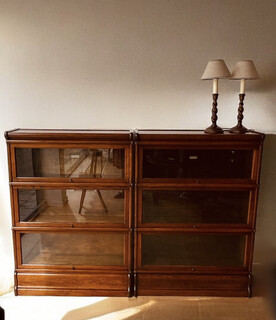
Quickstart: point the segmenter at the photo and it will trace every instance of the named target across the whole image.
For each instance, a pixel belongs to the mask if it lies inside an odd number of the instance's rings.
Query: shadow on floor
[[[91,305],[70,311],[61,319],[64,320],[86,320],[91,319],[98,318],[102,320],[107,319],[113,320],[122,319],[132,319],[132,316],[134,316],[143,310],[151,308],[156,302],[152,299],[146,299],[126,298],[108,298],[104,300]]]
[[[139,297],[137,298],[109,298],[91,305],[73,310],[68,312],[61,320],[152,320],[212,320],[216,319],[239,320],[272,320],[267,304],[263,299],[258,297],[254,298],[238,298],[194,297]]]

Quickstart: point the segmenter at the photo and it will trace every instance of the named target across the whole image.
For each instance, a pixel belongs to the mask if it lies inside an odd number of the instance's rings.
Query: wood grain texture
[[[211,275],[207,274],[206,275],[176,274],[138,274],[138,295],[170,295],[205,296],[248,296],[248,289],[249,281],[247,275],[225,275],[215,274]]]
[[[16,129],[4,133],[7,141],[15,259],[15,294],[24,295],[122,296],[141,295],[238,296],[251,296],[251,276],[260,174],[262,149],[264,134],[252,130],[244,134],[230,134],[227,130],[221,135],[206,134],[201,130],[138,130],[134,131],[124,130],[50,130]],[[249,193],[247,220],[243,223],[182,223],[143,223],[142,215],[143,205],[142,190],[164,191],[183,190],[196,191],[198,195],[203,191],[232,191]],[[121,189],[125,191],[124,210],[124,221],[117,223],[111,221],[102,222],[92,221],[56,221],[46,214],[55,214],[56,208],[45,211],[44,222],[20,221],[18,189],[35,190],[60,190],[63,195],[66,190],[112,190],[116,195]],[[141,237],[146,234],[191,235],[226,235],[245,237],[243,265],[234,267],[229,266],[149,265],[142,265],[142,244]],[[20,237],[21,233],[36,234],[57,234],[59,238],[63,233],[71,235],[74,240],[74,252],[77,244],[76,237],[79,233],[82,239],[88,239],[90,234],[112,233],[124,235],[124,243],[120,246],[115,246],[114,251],[118,256],[123,255],[123,266],[107,265],[101,266],[85,265],[85,254],[81,260],[83,265],[50,265],[22,264],[22,251]],[[64,158],[60,158],[60,176],[18,176],[16,157],[16,148],[46,149],[124,149],[124,175],[104,178],[97,176],[66,176]],[[149,171],[149,176],[144,176],[143,168],[144,155],[149,151],[166,150],[182,154],[187,150],[203,155],[213,150],[228,153],[233,150],[240,154],[252,154],[252,161],[245,161],[247,174],[240,176],[241,172],[235,175],[234,171],[226,177],[222,176],[223,166],[217,175],[196,177],[197,173],[182,175],[178,178],[168,173],[162,177],[155,176]],[[94,244],[81,240],[79,251]],[[51,254],[48,246],[42,253],[46,259]],[[68,257],[56,256],[56,261],[67,261]],[[70,171],[80,168],[77,161]],[[190,171],[194,170],[197,166],[190,166]],[[61,241],[61,247],[65,248],[66,244]],[[171,171],[164,165],[163,170]],[[97,166],[101,164],[98,158]],[[89,209],[89,203],[84,203]]]
[[[80,274],[76,273],[72,274],[32,274],[18,273],[18,289],[26,288],[31,287],[37,288],[58,289],[76,290],[80,289],[99,290],[127,290],[128,282],[128,278],[127,274]]]
[[[137,221],[135,231],[136,244],[135,249],[135,285],[137,290],[136,295],[179,295],[236,296],[251,296],[251,275],[256,217],[262,145],[264,138],[263,134],[252,131],[242,135],[231,134],[227,131],[219,135],[205,134],[201,131],[167,130],[139,130],[137,134],[136,179],[135,217]],[[143,190],[174,190],[219,191],[235,190],[239,192],[246,190],[250,191],[246,224],[233,224],[217,223],[208,224],[194,223],[187,224],[153,223],[143,223],[143,199],[142,194]],[[212,234],[217,235],[222,234],[236,236],[246,233],[244,251],[244,267],[203,266],[159,265],[143,265],[143,255],[142,236],[146,234],[156,235],[165,234],[175,235],[179,233],[186,234]],[[201,155],[207,150],[211,156],[213,150],[223,150],[227,153],[231,150],[237,150],[237,154],[244,149],[252,153],[252,162],[248,161],[246,169],[249,173],[247,177],[234,177],[234,171],[226,178],[220,178],[214,174],[208,178],[196,177],[176,177],[175,173],[168,177],[164,178],[164,170],[168,170],[167,166],[162,166],[162,162],[151,158],[149,162],[160,166],[160,177],[148,169],[148,176],[144,176],[144,166],[143,162],[149,154],[148,150],[152,150],[152,154],[167,154],[167,163],[175,159],[175,155],[179,155],[178,162],[186,149],[191,151],[192,156],[199,150],[206,150]],[[173,173],[174,167],[179,165],[176,160],[170,169]],[[164,255],[160,246],[160,255],[164,260]],[[190,164],[186,160],[184,168]],[[221,167],[220,175],[225,168]],[[169,251],[165,257],[170,257]],[[194,166],[190,166],[193,171]],[[164,207],[164,202],[160,201]],[[194,175],[198,174],[195,170]]]
[[[129,274],[123,273],[125,274],[89,273],[65,273],[63,270],[63,273],[18,273],[17,280],[17,295],[34,295],[38,296],[42,295],[63,296],[129,296]]]
[[[20,296],[78,296],[82,297],[86,296],[107,297],[130,297],[130,295],[128,291],[124,290],[116,290],[86,289],[55,289],[39,288],[31,287],[29,288],[21,288],[17,290],[17,295]]]
[[[131,176],[133,176],[131,169],[132,161],[132,135],[126,130],[46,130],[16,129],[6,133],[9,160],[9,164],[15,257],[15,293],[19,295],[38,295],[115,296],[129,296],[131,291],[131,278],[129,273],[132,264],[131,257],[131,235],[132,199]],[[54,150],[74,149],[83,150],[98,150],[119,149],[124,151],[124,158],[123,177],[116,173],[112,163],[108,161],[108,174],[115,177],[107,178],[81,175],[76,176],[76,170],[81,172],[89,165],[87,157],[82,157],[81,151],[75,163],[65,163],[63,158],[64,152],[59,152],[60,169],[60,177],[40,176],[35,177],[27,176],[17,177],[18,169],[16,155],[16,148],[23,148],[30,150],[47,150],[49,155],[53,155]],[[99,190],[104,194],[105,190],[113,190],[109,203],[105,195],[106,205],[111,205],[112,201],[116,201],[114,197],[123,190],[125,194],[124,199],[118,200],[124,205],[116,210],[123,216],[123,221],[115,223],[115,217],[103,217],[112,220],[102,223],[92,211],[93,221],[84,221],[90,218],[68,220],[64,215],[63,221],[60,215],[73,211],[77,212],[79,197],[71,198],[71,204],[67,196],[60,205],[57,199],[46,197],[47,208],[40,212],[40,217],[30,221],[20,221],[18,190],[40,190],[48,195],[57,191],[63,194],[68,190],[79,192],[83,190]],[[29,241],[25,241],[27,253],[27,263],[22,264],[22,233],[35,236],[38,241],[37,245]],[[52,159],[56,163],[59,158],[44,159],[44,170],[59,172],[58,164],[51,163]],[[93,199],[87,196],[85,206],[82,213],[86,214],[89,207],[93,210],[97,210],[96,206],[88,203]],[[112,234],[124,237],[119,242],[114,238],[113,244],[104,241]],[[80,265],[73,265],[69,261],[72,257]],[[90,234],[96,237],[92,242],[88,239]],[[59,239],[59,243],[52,242],[57,235]],[[101,166],[100,157],[97,161],[97,168]],[[88,256],[81,251],[90,252]],[[82,159],[82,164],[83,170],[79,164]],[[28,201],[26,197],[20,201]],[[73,170],[73,176],[69,173]],[[105,264],[101,266],[96,264]]]
[[[179,274],[139,274],[138,278],[139,284],[139,290],[148,289],[150,284],[151,289],[158,290],[168,290],[172,289],[177,290],[219,290],[240,291],[247,290],[248,282],[248,275],[199,275],[185,274],[187,275]]]
[[[16,130],[6,131],[5,136],[7,140],[65,140],[74,140],[81,141],[86,140],[103,141],[129,141],[130,139],[129,130],[84,130],[46,129],[14,129]]]

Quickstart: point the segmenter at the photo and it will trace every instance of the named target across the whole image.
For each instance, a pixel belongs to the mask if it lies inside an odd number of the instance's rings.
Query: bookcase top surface
[[[129,130],[104,130],[96,129],[94,130],[84,129],[15,129],[14,130],[6,131],[5,136],[6,140],[66,140],[64,141],[77,140],[112,141],[128,141],[132,140],[132,134],[136,134],[137,139],[138,141],[159,140],[189,140],[218,141],[262,141],[265,134],[251,130],[245,134],[232,134],[226,129],[223,134],[207,134],[202,130],[153,129],[136,129],[135,131]]]
[[[105,130],[95,129],[97,130],[81,129],[13,129],[15,130],[5,131],[5,138],[8,140],[69,140],[97,140],[101,141],[101,140],[129,141],[131,138],[129,130]]]
[[[244,134],[233,134],[228,131],[230,130],[226,130],[221,134],[208,134],[204,133],[204,130],[177,130],[173,129],[161,130],[156,130],[142,129],[136,131],[139,141],[158,140],[191,140],[214,141],[253,141],[251,140],[262,141],[265,135],[262,133],[251,130]]]

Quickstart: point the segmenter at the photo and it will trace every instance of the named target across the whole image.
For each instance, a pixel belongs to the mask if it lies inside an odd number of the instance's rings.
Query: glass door
[[[17,239],[20,243],[21,251],[21,267],[60,267],[72,269],[78,268],[109,267],[126,268],[127,264],[126,253],[128,244],[127,237],[127,233],[101,232],[87,232],[83,233],[75,232],[50,232],[23,232],[17,233]]]
[[[129,178],[129,170],[128,166],[129,160],[129,147],[123,146],[109,147],[90,145],[83,145],[83,148],[76,147],[76,148],[52,145],[45,145],[43,148],[25,145],[24,147],[20,146],[12,148],[15,160],[15,166],[13,174],[14,178],[18,181],[22,181],[31,180],[29,181],[52,180],[69,181],[74,180],[76,181],[85,180],[106,181],[125,180]]]
[[[150,181],[154,179],[164,180],[167,179],[251,179],[252,173],[253,149],[245,150],[233,148],[234,149],[195,149],[180,147],[159,147],[143,147],[139,149],[142,154],[142,165],[140,169],[141,173],[140,180],[146,181]]]
[[[139,267],[142,269],[154,268],[189,267],[197,268],[198,267],[241,268],[245,268],[246,264],[245,258],[246,254],[246,245],[248,235],[244,234],[198,233],[172,232],[161,231],[159,232],[152,232],[148,231],[139,233],[139,244],[141,250],[139,260]]]
[[[223,190],[219,189],[215,190],[200,190],[188,189],[183,186],[183,188],[170,187],[170,189],[165,189],[165,187],[153,188],[139,188],[138,201],[139,226],[179,226],[194,226],[223,225],[236,227],[239,226],[248,226],[250,213],[252,206],[252,200],[255,192],[251,190],[232,190],[234,189]]]
[[[129,219],[130,197],[129,188],[123,187],[109,187],[97,186],[83,187],[79,185],[74,187],[51,187],[51,186],[35,188],[19,187],[14,188],[16,203],[15,203],[17,222],[21,225],[29,226],[63,224],[79,226],[95,225],[110,226],[128,226]]]

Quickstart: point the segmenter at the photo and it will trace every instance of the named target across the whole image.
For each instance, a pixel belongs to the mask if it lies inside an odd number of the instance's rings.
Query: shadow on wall
[[[261,263],[270,263],[269,259],[273,258],[273,254],[276,250],[276,239],[275,235],[276,225],[276,214],[275,210],[276,206],[276,135],[272,134],[267,134],[264,143],[260,188],[258,208],[258,212],[256,234],[255,246],[254,261],[256,264]],[[276,263],[276,259],[272,262]]]
[[[276,83],[276,62],[272,61],[268,66],[271,71],[272,72],[262,74],[259,81],[252,81],[246,90],[246,91],[267,93],[269,92],[273,92],[274,89],[275,91]]]

